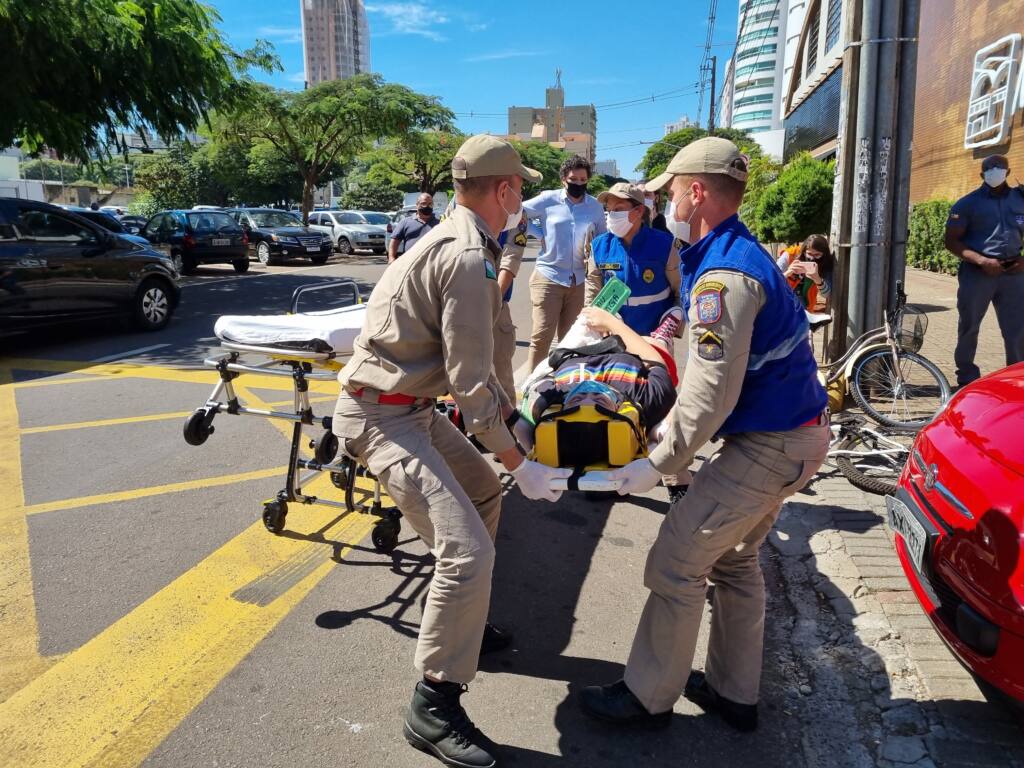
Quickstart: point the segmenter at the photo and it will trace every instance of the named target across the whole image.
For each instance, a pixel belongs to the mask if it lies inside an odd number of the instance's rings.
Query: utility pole
[[[710,84],[711,82],[709,109],[708,130],[708,134],[713,134],[716,122],[716,104],[715,100],[716,88],[716,80],[717,56],[711,56],[710,61]]]

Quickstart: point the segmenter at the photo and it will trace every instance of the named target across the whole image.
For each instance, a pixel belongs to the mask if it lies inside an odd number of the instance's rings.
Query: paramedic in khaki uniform
[[[551,481],[571,473],[524,460],[504,422],[515,413],[492,374],[492,330],[501,302],[497,278],[499,249],[494,236],[520,223],[522,179],[539,181],[539,173],[524,167],[516,150],[505,140],[481,135],[466,140],[451,163],[458,206],[452,214],[386,270],[369,298],[365,323],[355,343],[353,357],[338,376],[343,389],[335,411],[333,430],[382,482],[408,522],[433,553],[436,563],[421,623],[414,664],[424,677],[416,686],[403,732],[409,743],[451,765],[494,766],[486,738],[473,726],[459,700],[476,673],[487,616],[502,488],[491,466],[449,420],[435,410],[434,398],[451,392],[463,415],[467,430],[500,459],[527,498],[556,501],[560,494],[550,490]]]
[[[756,728],[765,613],[764,584],[757,553],[785,498],[799,491],[819,469],[829,445],[825,392],[817,380],[804,311],[774,262],[736,216],[747,178],[747,160],[729,140],[710,136],[692,143],[676,154],[665,173],[647,185],[648,191],[670,185],[675,211],[667,223],[678,239],[694,243],[681,253],[682,295],[688,321],[689,356],[666,437],[649,456],[610,473],[624,482],[620,494],[648,492],[663,475],[685,470],[700,447],[717,434],[723,438],[721,448],[696,474],[687,494],[671,506],[646,562],[645,583],[650,592],[637,629],[622,681],[583,689],[580,704],[592,716],[618,724],[667,725],[680,693],[741,731]],[[691,671],[709,577],[715,585],[710,639],[704,672]]]

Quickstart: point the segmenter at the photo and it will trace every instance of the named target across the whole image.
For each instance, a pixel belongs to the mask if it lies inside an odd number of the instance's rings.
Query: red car
[[[994,373],[963,388],[919,435],[901,476],[896,495],[887,498],[890,526],[895,530],[898,557],[916,595],[940,636],[970,672],[1024,708],[1024,429],[1024,362]]]

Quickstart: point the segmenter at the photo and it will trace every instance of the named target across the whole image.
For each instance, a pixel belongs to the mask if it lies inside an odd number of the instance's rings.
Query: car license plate
[[[211,240],[211,245],[216,247],[219,246],[228,246],[231,244],[231,240],[227,238],[216,238]]]
[[[321,249],[320,248],[311,246],[304,249],[308,252],[317,252]]]
[[[916,518],[906,504],[892,496],[886,496],[886,503],[890,527],[896,533],[902,537],[918,572],[923,572],[923,564],[925,551],[927,543],[927,535],[923,526]]]

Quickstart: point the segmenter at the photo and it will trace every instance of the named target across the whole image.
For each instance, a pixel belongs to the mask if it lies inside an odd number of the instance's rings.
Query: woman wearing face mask
[[[623,321],[634,331],[643,336],[659,333],[659,327],[666,322],[672,326],[664,335],[671,340],[680,323],[679,290],[680,285],[679,256],[671,235],[644,225],[644,190],[639,186],[626,183],[618,183],[597,198],[606,206],[607,231],[592,241],[586,287],[586,304],[590,305],[607,280],[616,277],[632,290],[629,299],[620,311]]]
[[[665,215],[662,211],[662,198],[660,192],[647,192],[642,182],[639,187],[644,188],[645,199],[644,203],[647,209],[644,219],[644,223],[654,229],[664,232],[669,232]]]
[[[827,303],[830,295],[835,261],[829,247],[828,240],[824,235],[811,235],[801,245],[797,254],[792,255],[787,251],[780,254],[777,263],[782,270],[790,285],[807,310],[814,312],[820,299]]]
[[[578,155],[565,160],[560,169],[562,188],[543,192],[522,204],[528,220],[538,219],[543,233],[543,244],[530,280],[533,324],[527,369],[533,371],[538,363],[546,357],[556,332],[560,338],[569,330],[584,305],[584,284],[586,271],[585,250],[587,243],[595,236],[606,231],[604,214],[601,204],[586,192],[591,173],[590,162]]]

